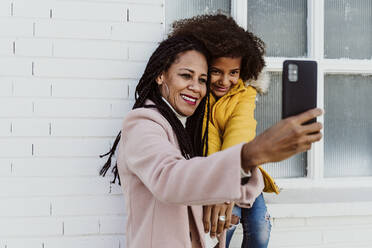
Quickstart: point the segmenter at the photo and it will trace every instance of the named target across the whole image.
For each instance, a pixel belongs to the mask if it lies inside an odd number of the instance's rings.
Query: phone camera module
[[[295,64],[289,64],[288,67],[288,80],[291,82],[297,82],[298,80],[298,66]]]

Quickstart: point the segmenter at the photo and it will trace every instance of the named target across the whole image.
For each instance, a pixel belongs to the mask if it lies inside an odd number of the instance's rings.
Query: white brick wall
[[[4,0],[0,2],[0,17],[4,17],[11,16],[11,1],[9,0]]]
[[[14,41],[11,39],[0,38],[0,55],[3,56],[9,56],[13,55],[13,45]]]
[[[124,199],[118,186],[110,185],[111,177],[103,178],[97,175],[105,160],[98,157],[101,153],[107,152],[122,125],[122,119],[130,109],[133,102],[134,87],[143,70],[149,56],[163,36],[163,0],[98,0],[65,1],[61,0],[0,0],[0,180],[0,248],[121,248],[125,247],[125,232]]]
[[[164,36],[164,0],[0,0],[0,244],[0,248],[125,248],[125,227],[124,200],[119,186],[110,184],[110,177],[102,178],[97,175],[104,161],[97,156],[108,150],[121,126],[122,119],[131,108],[136,84],[150,55]],[[293,218],[285,217],[286,211],[276,211],[273,221],[273,228],[270,248],[295,247],[371,247],[372,219],[370,215],[360,216],[316,217],[310,216]],[[240,247],[241,228],[234,237],[232,247]]]

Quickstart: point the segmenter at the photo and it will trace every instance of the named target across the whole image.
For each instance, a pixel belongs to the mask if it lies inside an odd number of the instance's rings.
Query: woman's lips
[[[199,99],[188,95],[182,94],[181,93],[181,98],[186,102],[191,105],[196,105],[197,99]]]

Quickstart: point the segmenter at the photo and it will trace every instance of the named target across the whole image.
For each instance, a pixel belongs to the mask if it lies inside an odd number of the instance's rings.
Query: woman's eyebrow
[[[180,68],[180,70],[186,70],[192,73],[196,73],[191,69],[187,68]]]
[[[194,70],[187,68],[180,68],[180,70],[186,70],[190,72],[191,73],[195,73]],[[209,76],[205,73],[202,73],[201,76],[207,76],[205,77]]]

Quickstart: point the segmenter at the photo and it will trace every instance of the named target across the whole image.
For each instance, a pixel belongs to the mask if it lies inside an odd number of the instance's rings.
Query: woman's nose
[[[195,92],[199,92],[200,90],[200,84],[198,80],[197,78],[197,80],[193,80],[192,83],[188,86],[188,90],[189,89]]]

